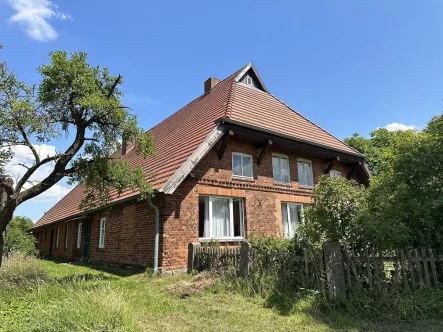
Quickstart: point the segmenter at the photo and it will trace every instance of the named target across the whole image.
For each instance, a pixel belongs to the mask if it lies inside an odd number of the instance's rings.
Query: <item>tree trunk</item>
[[[3,257],[4,243],[3,235],[6,230],[7,226],[12,219],[16,206],[16,200],[14,196],[13,181],[9,178],[0,178],[0,268],[1,266]]]

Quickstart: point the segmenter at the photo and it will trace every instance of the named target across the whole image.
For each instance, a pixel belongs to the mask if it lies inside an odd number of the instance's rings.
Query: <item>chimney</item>
[[[211,77],[205,81],[204,86],[204,93],[206,93],[213,89],[215,85],[221,81],[222,80],[220,80],[216,78]]]

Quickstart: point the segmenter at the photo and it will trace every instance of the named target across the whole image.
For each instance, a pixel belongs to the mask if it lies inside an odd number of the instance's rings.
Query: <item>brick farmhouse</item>
[[[153,266],[156,232],[155,225],[156,217],[159,225],[157,264],[162,271],[186,269],[188,243],[215,241],[234,243],[253,235],[280,236],[292,237],[296,232],[298,223],[302,222],[302,207],[310,203],[313,186],[323,174],[346,177],[367,185],[369,177],[363,156],[295,111],[269,92],[253,65],[249,64],[222,81],[211,77],[205,82],[203,94],[150,130],[156,145],[156,156],[145,159],[138,157],[131,145],[125,146],[119,154],[135,166],[142,166],[155,191],[151,200],[140,200],[136,192],[128,191],[120,195],[113,193],[111,204],[91,211],[82,211],[79,207],[84,194],[81,184],[77,186],[45,214],[33,227],[41,255],[53,258],[139,266]]]

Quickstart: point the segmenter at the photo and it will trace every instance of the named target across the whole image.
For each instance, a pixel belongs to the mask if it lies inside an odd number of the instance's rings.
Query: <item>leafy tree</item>
[[[26,255],[33,255],[38,253],[35,246],[35,238],[29,232],[32,226],[32,220],[26,217],[21,217],[17,216],[19,217],[14,217],[7,227],[4,248],[5,252],[18,252],[22,253]]]
[[[355,181],[349,181],[343,177],[333,178],[327,176],[323,176],[315,188],[313,194],[313,201],[312,205],[306,208],[304,214],[307,221],[300,226],[299,230],[301,237],[311,244],[318,244],[328,241],[347,243],[355,242],[361,238],[359,220],[361,216],[366,210],[366,189],[362,186],[358,186]]]
[[[83,203],[84,208],[103,203],[109,200],[110,189],[114,188],[120,193],[128,189],[139,190],[142,198],[151,191],[151,186],[146,180],[141,167],[131,168],[128,162],[115,153],[121,139],[135,145],[137,153],[144,158],[153,153],[153,138],[138,127],[136,117],[128,112],[121,102],[122,94],[118,87],[122,84],[122,76],[112,76],[107,68],[88,65],[86,53],[81,52],[68,54],[62,51],[50,53],[50,63],[37,68],[42,80],[37,86],[29,86],[18,79],[5,63],[0,64],[0,231],[2,233],[10,221],[17,206],[49,189],[64,177],[68,177],[70,182],[81,182],[88,197]],[[25,169],[24,173],[14,181],[6,174],[3,166],[14,156],[14,146],[27,146],[34,160],[28,165],[22,165]],[[65,140],[65,151],[58,151],[53,155],[41,156],[33,143],[50,143],[54,140]],[[52,167],[52,172],[44,179],[36,184],[30,178],[42,167]],[[4,246],[0,237],[0,251]]]

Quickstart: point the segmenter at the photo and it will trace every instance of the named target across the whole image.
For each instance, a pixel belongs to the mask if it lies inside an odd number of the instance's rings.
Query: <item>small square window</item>
[[[251,77],[249,76],[247,76],[245,81],[247,85],[252,86],[253,86],[253,81]]]
[[[341,177],[341,172],[336,170],[331,170],[330,173],[330,177],[332,178]]]
[[[233,176],[236,177],[241,177],[253,179],[252,159],[252,156],[244,154],[238,153],[233,153],[232,156],[232,168]]]

